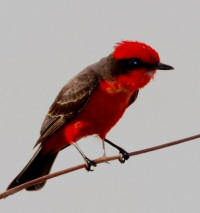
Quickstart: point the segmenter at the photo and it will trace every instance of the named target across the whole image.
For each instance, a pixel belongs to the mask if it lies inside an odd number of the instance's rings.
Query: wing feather
[[[92,93],[98,85],[99,79],[98,75],[94,73],[93,69],[89,71],[87,70],[82,72],[78,75],[73,78],[69,83],[65,85],[58,95],[54,102],[51,106],[48,113],[45,118],[41,128],[40,135],[40,137],[37,142],[35,146],[36,146],[40,143],[41,143],[48,137],[53,134],[65,124],[69,122],[75,118],[84,107],[86,105],[90,98]]]

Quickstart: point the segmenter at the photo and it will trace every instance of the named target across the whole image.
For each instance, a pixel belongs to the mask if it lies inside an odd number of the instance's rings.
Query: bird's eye
[[[145,66],[145,63],[138,58],[129,58],[127,59],[122,59],[118,61],[116,69],[117,70],[117,74],[124,73],[128,73],[137,69],[139,69]]]
[[[130,59],[129,60],[129,64],[130,68],[134,68],[132,69],[142,67],[143,64],[141,60],[137,58],[132,58]]]

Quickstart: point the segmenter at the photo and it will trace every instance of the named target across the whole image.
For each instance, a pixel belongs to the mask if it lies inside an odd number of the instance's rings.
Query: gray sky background
[[[136,103],[128,109],[124,117],[110,133],[109,138],[129,151],[137,150],[200,133],[200,83],[200,43],[199,39],[200,29],[200,0],[169,0],[165,1],[151,0],[107,0],[95,1],[61,0],[57,1],[47,0],[6,0],[1,0],[0,7],[0,128],[0,191],[4,191],[9,183],[25,165],[33,154],[32,148],[38,137],[41,124],[49,107],[62,86],[72,77],[88,65],[97,61],[102,57],[112,52],[114,44],[124,39],[143,41],[153,46],[160,54],[162,61],[175,67],[175,71],[167,72],[159,71],[152,83],[142,90]],[[0,202],[0,212],[5,213],[27,212],[31,213],[35,212],[52,213],[77,212],[98,213],[102,212],[151,213],[160,212],[165,213],[195,213],[200,212],[200,154],[200,140],[194,142],[131,158],[126,164],[122,165],[117,162],[97,166],[94,173],[88,173],[83,170],[50,180],[43,190],[33,193],[22,191]],[[61,152],[53,168],[53,172],[62,169],[81,163],[82,159],[74,148],[71,147]],[[79,146],[92,158],[102,155],[101,144],[97,138],[91,137],[81,141]],[[108,155],[118,153],[113,148],[108,148]]]

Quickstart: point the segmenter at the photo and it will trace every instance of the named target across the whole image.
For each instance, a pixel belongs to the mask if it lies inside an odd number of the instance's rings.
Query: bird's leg
[[[105,146],[105,142],[106,141],[102,140],[103,153],[103,157],[106,157],[106,151]]]
[[[127,160],[128,160],[130,156],[129,153],[122,148],[118,146],[109,140],[105,138],[104,141],[106,142],[115,148],[119,150],[120,154],[122,154],[122,158],[119,159],[120,162],[123,163]]]
[[[94,171],[90,168],[93,166],[96,167],[96,165],[95,161],[91,160],[87,157],[76,143],[73,143],[73,144],[79,152],[83,158],[86,164],[86,170],[89,171]]]
[[[106,154],[105,143],[104,139],[102,139],[102,143],[103,151],[103,157],[106,157]],[[106,161],[104,162],[109,164],[109,161]]]

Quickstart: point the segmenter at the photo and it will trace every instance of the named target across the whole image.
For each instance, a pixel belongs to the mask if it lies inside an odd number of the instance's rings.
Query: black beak
[[[158,63],[156,67],[156,69],[161,70],[172,70],[175,69],[171,66],[166,64],[160,63]]]

